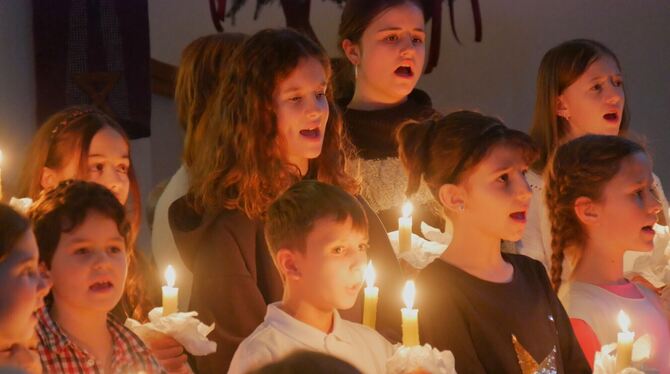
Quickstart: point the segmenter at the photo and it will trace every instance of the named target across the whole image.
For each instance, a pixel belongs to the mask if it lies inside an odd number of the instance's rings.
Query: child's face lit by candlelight
[[[590,206],[582,208],[582,214],[576,213],[585,225],[589,238],[600,243],[612,243],[600,246],[611,250],[617,248],[622,252],[628,250],[647,251],[653,249],[653,241],[655,234],[653,227],[661,209],[661,205],[652,188],[653,181],[651,160],[643,153],[637,153],[622,160],[619,172],[605,185],[601,198],[596,201],[582,201]],[[580,204],[579,199],[576,205]]]
[[[112,128],[105,126],[92,137],[88,153],[86,174],[83,179],[100,184],[112,191],[122,205],[127,202],[129,191],[129,181],[128,174],[130,163],[128,146],[122,135]],[[62,180],[82,178],[78,169],[79,157],[78,153],[72,152],[70,160],[59,170],[55,170],[45,167],[42,176],[42,187],[46,189],[55,187]]]
[[[273,108],[276,114],[280,145],[287,161],[299,168],[302,174],[306,173],[308,165],[308,160],[317,158],[321,153],[329,112],[329,107],[326,95],[327,81],[326,73],[321,63],[316,58],[306,58],[301,60],[294,70],[283,80],[279,83],[273,96]]]
[[[526,217],[531,195],[531,191],[525,177],[528,167],[527,163],[522,152],[510,146],[504,145],[497,145],[475,166],[463,176],[463,181],[458,185],[446,185],[441,188],[441,203],[453,211],[459,224],[474,227],[483,234],[495,238],[512,241],[520,239],[526,224]]]
[[[282,270],[287,281],[291,283],[292,292],[299,294],[301,299],[324,311],[329,311],[333,309],[348,309],[352,307],[356,300],[363,283],[363,276],[367,258],[368,237],[366,232],[359,232],[353,229],[351,217],[339,223],[333,218],[327,217],[316,220],[311,231],[306,237],[304,252],[283,249],[278,252],[277,257],[290,256],[287,261],[279,261],[288,266]]]
[[[425,44],[424,16],[422,10],[413,3],[407,3],[389,8],[378,15],[368,26],[363,33],[359,42],[355,44],[348,40],[343,41],[343,49],[349,60],[357,68],[356,90],[368,98],[386,104],[394,104],[403,101],[416,85],[422,73],[425,57]]]
[[[557,115],[566,119],[569,125],[568,136],[572,139],[588,134],[611,135],[618,135],[622,118],[625,98],[623,88],[623,79],[615,61],[610,57],[604,56],[594,61],[578,79],[565,89],[558,99],[557,108]]]
[[[127,255],[125,242],[113,220],[94,211],[89,211],[84,222],[70,232],[62,232],[59,242],[52,259],[50,269],[53,285],[54,307],[61,311],[72,313],[91,310],[106,313],[112,310],[119,301],[123,293],[127,274]]]
[[[16,343],[27,343],[35,332],[36,319],[35,312],[44,305],[43,299],[49,291],[51,285],[49,281],[41,275],[38,266],[38,251],[36,241],[31,229],[28,229],[0,263],[0,349],[4,349]]]

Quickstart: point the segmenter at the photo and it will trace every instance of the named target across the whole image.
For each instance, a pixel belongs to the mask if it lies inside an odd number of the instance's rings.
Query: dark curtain
[[[52,114],[70,105],[91,104],[108,113],[120,123],[132,139],[150,136],[151,95],[150,86],[150,56],[148,10],[148,0],[33,0],[34,38],[37,96],[37,117],[40,124]]]

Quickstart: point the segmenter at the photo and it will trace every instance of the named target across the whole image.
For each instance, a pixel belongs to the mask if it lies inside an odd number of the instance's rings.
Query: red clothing
[[[95,357],[71,341],[61,328],[53,321],[46,307],[39,310],[37,332],[39,340],[38,349],[44,373],[61,373],[94,374],[103,373],[103,369],[96,364]],[[139,337],[108,316],[107,325],[113,341],[112,374],[143,372],[149,374],[165,372]]]
[[[591,368],[593,368],[594,361],[596,352],[600,351],[601,347],[602,346],[593,330],[583,319],[571,318],[570,321],[576,337],[585,356]]]
[[[600,351],[602,344],[593,330],[584,320],[576,318],[571,318],[570,321],[578,341],[592,369],[596,352]],[[644,297],[632,283],[627,283],[620,285],[598,285],[602,288],[619,296],[634,299],[640,299]]]

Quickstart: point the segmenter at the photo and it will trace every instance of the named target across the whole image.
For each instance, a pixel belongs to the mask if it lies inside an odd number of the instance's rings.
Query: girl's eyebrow
[[[106,157],[106,155],[98,154],[89,154],[88,156],[89,158],[96,157]],[[125,159],[129,159],[129,158],[128,154],[124,154],[126,155],[122,155],[121,158]]]
[[[606,78],[610,76],[608,75],[599,75],[594,77],[589,81],[593,82],[596,81],[601,80],[604,78]],[[617,73],[617,74],[612,75],[613,77],[618,78],[622,78],[622,74],[621,73]]]
[[[302,87],[294,86],[293,86],[281,91],[284,93],[282,94],[287,94],[300,91],[302,90]],[[324,81],[323,81],[318,84],[319,89],[320,88],[322,88],[327,87],[327,83]]]
[[[68,245],[89,244],[93,243],[93,241],[88,239],[82,238],[75,238],[67,242]],[[119,236],[114,236],[106,239],[106,242],[125,242],[124,238],[122,236],[118,235]]]
[[[121,236],[115,236],[117,237],[109,238],[108,241],[117,242],[125,242],[124,238]]]
[[[387,32],[392,31],[399,31],[403,30],[402,28],[398,27],[391,26],[389,27],[385,27],[378,30],[377,29],[377,33]],[[423,33],[425,33],[425,32],[424,28],[416,28],[412,31]]]

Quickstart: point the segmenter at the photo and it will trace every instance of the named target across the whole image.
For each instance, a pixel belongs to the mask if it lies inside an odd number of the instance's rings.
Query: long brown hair
[[[273,94],[279,83],[289,75],[303,59],[314,58],[321,63],[330,80],[330,64],[326,53],[310,39],[294,31],[286,29],[273,30],[269,29],[259,32],[248,39],[237,49],[204,114],[196,131],[201,142],[191,169],[192,183],[190,191],[192,195],[194,208],[200,212],[227,209],[240,209],[250,217],[259,217],[264,214],[272,201],[282,192],[300,179],[299,173],[285,161],[279,147],[276,115],[273,110]],[[358,192],[358,183],[345,172],[346,148],[340,115],[333,104],[332,94],[329,89],[326,94],[330,111],[320,156],[310,161],[310,172],[316,171],[316,179],[339,186],[351,193]]]
[[[111,117],[92,106],[81,105],[70,107],[56,113],[46,120],[34,136],[20,182],[21,196],[26,196],[36,200],[42,192],[41,179],[44,166],[58,171],[66,166],[73,156],[78,158],[77,178],[85,180],[88,174],[88,153],[92,139],[103,127],[110,127],[120,134],[128,146],[129,156],[131,160],[129,138],[120,125]],[[151,306],[148,298],[153,298],[152,292],[145,285],[155,283],[150,280],[148,261],[142,253],[134,251],[141,222],[141,199],[136,175],[131,161],[128,170],[129,190],[129,198],[125,205],[125,210],[130,223],[129,246],[132,250],[133,257],[129,263],[128,282],[131,286],[126,289],[125,309],[136,318],[144,319]],[[133,283],[144,287],[133,287]]]
[[[217,33],[198,38],[191,42],[182,52],[180,64],[177,74],[175,92],[175,101],[179,122],[185,132],[184,147],[182,158],[186,166],[190,166],[198,150],[197,141],[194,137],[196,127],[206,107],[207,101],[213,94],[218,82],[234,51],[246,38],[246,34],[236,33]]]
[[[78,157],[77,179],[87,179],[88,171],[88,153],[92,139],[103,127],[110,127],[120,134],[128,146],[130,158],[130,144],[128,136],[119,124],[109,116],[101,111],[91,106],[81,105],[70,107],[56,113],[46,120],[34,136],[22,174],[20,181],[19,191],[21,196],[37,199],[42,189],[41,182],[44,167],[56,170],[60,170],[66,166],[73,157]],[[141,217],[141,201],[138,183],[133,166],[131,161],[128,171],[129,187],[129,199],[125,206],[132,225],[131,242],[134,243],[139,229]]]
[[[549,165],[545,184],[547,208],[551,225],[552,245],[552,256],[550,276],[552,284],[556,291],[560,287],[563,269],[563,262],[566,257],[576,266],[581,256],[581,251],[586,243],[588,236],[575,212],[575,202],[580,197],[587,197],[595,201],[599,200],[606,185],[619,171],[622,160],[638,152],[645,152],[643,146],[624,137],[600,135],[584,135],[559,147]]]
[[[522,132],[506,127],[499,119],[470,111],[458,111],[435,120],[429,120],[421,123],[409,122],[401,126],[397,134],[397,140],[399,144],[399,156],[409,175],[409,179],[406,193],[409,197],[419,189],[422,178],[430,189],[435,199],[438,200],[438,190],[444,184],[458,184],[464,175],[481,161],[497,145],[504,144],[513,146],[522,152],[527,162],[532,162],[536,156],[537,151],[529,136]]]
[[[584,73],[592,63],[604,56],[612,58],[621,71],[621,67],[617,57],[608,47],[596,41],[585,39],[575,39],[563,43],[549,50],[544,56],[539,67],[536,84],[536,95],[535,106],[530,134],[540,151],[539,157],[533,165],[533,169],[539,173],[543,171],[549,159],[567,133],[569,125],[565,119],[557,115],[557,104],[558,96]],[[621,135],[625,134],[629,127],[629,119],[628,100],[625,100],[619,133]]]

